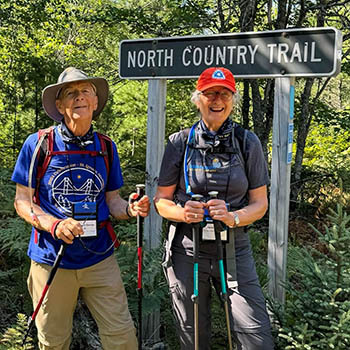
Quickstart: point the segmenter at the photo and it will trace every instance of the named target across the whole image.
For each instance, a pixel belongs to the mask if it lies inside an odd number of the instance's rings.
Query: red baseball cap
[[[222,67],[212,67],[208,68],[202,72],[197,81],[196,90],[203,91],[211,87],[216,86],[222,86],[227,88],[235,93],[236,89],[235,80],[233,75],[230,70]]]

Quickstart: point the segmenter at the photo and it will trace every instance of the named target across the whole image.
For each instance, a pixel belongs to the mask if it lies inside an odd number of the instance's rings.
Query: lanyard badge
[[[205,209],[204,212],[204,218],[202,226],[202,231],[201,240],[204,241],[215,241],[215,232],[213,219],[211,218],[207,209]],[[228,243],[229,242],[229,238],[227,234],[227,229],[226,227],[222,229],[220,233],[222,242],[224,243]]]
[[[84,234],[81,238],[92,237],[97,237],[97,206],[96,202],[82,202],[80,203],[73,203],[73,218],[78,221],[82,226]]]

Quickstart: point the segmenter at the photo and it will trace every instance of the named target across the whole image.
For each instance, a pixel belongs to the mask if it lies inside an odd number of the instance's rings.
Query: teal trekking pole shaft
[[[221,283],[221,297],[224,304],[225,313],[226,319],[227,333],[229,345],[229,349],[232,350],[232,339],[231,334],[229,314],[228,305],[228,296],[226,286],[226,281],[223,260],[223,247],[221,237],[222,226],[220,222],[216,220],[213,220],[214,226],[215,235],[215,239],[217,247],[217,252],[219,264],[220,277]],[[211,199],[217,199],[218,191],[212,191],[208,193]]]
[[[199,298],[198,275],[199,253],[199,230],[200,226],[199,223],[192,224],[193,244],[193,269],[194,267],[193,274],[193,294],[191,298],[193,302],[194,306],[194,333],[195,337],[194,342],[194,349],[199,350],[199,335],[198,314]],[[194,194],[191,199],[195,201],[200,201],[203,197],[202,195]]]

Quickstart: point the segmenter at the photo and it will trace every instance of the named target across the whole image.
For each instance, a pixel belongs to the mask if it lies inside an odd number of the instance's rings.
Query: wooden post
[[[294,78],[275,78],[275,93],[273,125],[272,156],[271,184],[270,197],[269,222],[268,260],[269,276],[269,294],[283,305],[285,300],[285,290],[281,284],[286,281],[287,248],[288,244],[289,201],[290,189],[291,157],[293,134],[294,94]]]
[[[165,128],[166,94],[166,79],[158,79],[156,80],[149,80],[148,91],[148,109],[147,132],[146,167],[146,193],[152,201],[155,194],[158,182],[158,177],[162,158],[164,150]],[[160,245],[161,241],[162,218],[156,212],[152,203],[150,214],[144,221],[145,250],[150,250],[156,248]],[[148,344],[154,344],[160,342],[159,324],[160,326],[160,310],[155,310],[143,323],[143,339],[147,340]]]

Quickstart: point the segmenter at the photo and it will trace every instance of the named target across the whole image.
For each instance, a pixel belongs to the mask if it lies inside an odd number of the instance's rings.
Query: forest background
[[[46,85],[54,83],[62,70],[69,66],[76,66],[91,75],[106,77],[110,85],[109,102],[94,127],[113,138],[118,145],[125,183],[122,193],[125,199],[137,183],[144,182],[147,122],[147,81],[124,81],[118,77],[119,41],[126,39],[178,36],[332,26],[343,32],[342,72],[335,78],[296,78],[295,111],[295,125],[290,204],[288,263],[288,281],[286,285],[286,303],[283,307],[269,298],[267,291],[268,280],[266,262],[268,215],[250,229],[260,280],[267,297],[273,323],[273,330],[277,349],[350,349],[350,226],[349,222],[350,202],[350,44],[350,1],[312,0],[82,0],[0,0],[0,158],[0,233],[0,349],[22,349],[20,342],[25,326],[24,315],[32,314],[32,306],[25,285],[30,261],[26,255],[30,227],[17,217],[13,207],[15,187],[9,178],[22,143],[29,134],[53,124],[41,108],[41,91]],[[274,79],[255,79],[237,81],[242,100],[232,119],[256,133],[262,142],[266,158],[270,166],[274,89]],[[170,350],[178,349],[167,289],[160,267],[161,248],[145,254],[144,285],[144,313],[160,308],[160,341]],[[174,80],[167,83],[166,136],[193,123],[198,117],[189,97],[194,88],[193,80]],[[116,255],[120,264],[132,314],[137,323],[136,222],[122,223],[115,222],[122,244]],[[72,349],[100,349],[95,325],[83,304],[78,304]],[[213,349],[224,349],[226,342],[225,326],[219,302],[214,300]],[[29,341],[27,349],[35,347],[35,339]],[[157,348],[150,343],[147,348]]]

